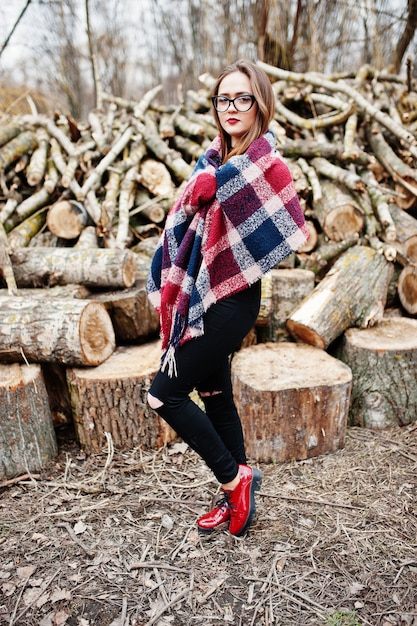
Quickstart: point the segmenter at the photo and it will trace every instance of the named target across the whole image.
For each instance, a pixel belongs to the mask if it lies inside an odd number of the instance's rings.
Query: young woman
[[[230,370],[230,356],[255,323],[259,311],[261,279],[265,273],[303,244],[308,236],[304,219],[289,170],[277,152],[274,136],[267,128],[274,115],[274,96],[268,76],[254,63],[242,60],[224,69],[217,80],[212,98],[215,119],[219,133],[206,152],[199,160],[185,189],[168,214],[163,235],[154,256],[148,280],[148,295],[160,315],[163,355],[161,368],[150,387],[148,403],[206,463],[221,484],[223,496],[214,508],[197,520],[199,531],[208,533],[227,521],[231,535],[242,536],[251,524],[256,510],[254,492],[260,488],[261,472],[247,465],[242,427],[233,398]],[[204,405],[204,411],[190,399],[190,392],[196,388]]]

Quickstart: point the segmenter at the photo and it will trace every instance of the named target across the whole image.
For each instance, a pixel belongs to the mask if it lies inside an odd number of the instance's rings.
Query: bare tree
[[[32,0],[26,0],[26,3],[9,32],[4,41],[0,49],[0,57],[7,46],[16,29],[21,21],[28,8],[31,3]]]
[[[398,73],[400,70],[403,57],[415,34],[417,26],[417,0],[408,0],[408,7],[407,18],[404,30],[395,48],[393,56],[393,61],[394,71]]]
[[[160,83],[164,88],[159,97],[167,104],[175,101],[179,84],[185,90],[198,86],[198,75],[206,71],[216,74],[225,65],[241,57],[263,60],[271,64],[296,71],[353,72],[365,62],[382,69],[392,63],[398,73],[405,53],[413,40],[417,23],[417,0],[239,0],[116,0],[26,0],[25,8],[12,28],[4,34],[2,64],[7,54],[11,38],[16,39],[24,24],[32,33],[25,43],[28,53],[21,66],[23,79],[38,86],[52,98],[62,101],[64,96],[69,113],[82,118],[95,103],[94,90],[98,80],[104,89],[120,97],[139,98],[143,92]],[[14,63],[13,72],[15,77],[18,63]],[[0,37],[4,26],[0,19]]]

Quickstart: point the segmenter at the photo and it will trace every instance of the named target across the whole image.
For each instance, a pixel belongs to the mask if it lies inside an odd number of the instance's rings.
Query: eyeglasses
[[[217,112],[226,112],[229,108],[232,103],[237,111],[241,112],[245,112],[249,111],[252,107],[256,100],[252,94],[243,94],[232,99],[225,96],[214,96],[211,98],[213,105]]]

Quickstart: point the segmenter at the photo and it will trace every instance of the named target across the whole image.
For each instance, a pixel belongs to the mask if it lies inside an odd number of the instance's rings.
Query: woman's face
[[[245,112],[238,111],[233,103],[229,103],[229,108],[224,112],[217,112],[220,124],[223,130],[230,135],[232,147],[236,145],[241,137],[251,128],[255,121],[257,110],[256,101],[251,108]],[[224,77],[219,86],[217,96],[225,96],[231,99],[244,94],[252,94],[251,84],[247,75],[239,71],[235,71]]]

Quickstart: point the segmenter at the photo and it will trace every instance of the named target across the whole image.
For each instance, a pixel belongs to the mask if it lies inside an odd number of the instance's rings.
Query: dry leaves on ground
[[[198,457],[181,442],[152,454],[137,450],[123,454],[109,450],[102,455],[86,458],[74,444],[63,443],[58,461],[46,469],[39,477],[2,485],[0,500],[0,624],[11,626],[162,626],[198,625],[367,626],[417,626],[417,511],[416,502],[417,426],[379,431],[349,428],[345,450],[303,462],[261,465],[264,477],[261,491],[257,497],[258,518],[245,538],[232,538],[225,528],[208,537],[200,537],[194,522],[216,496],[217,485]]]

